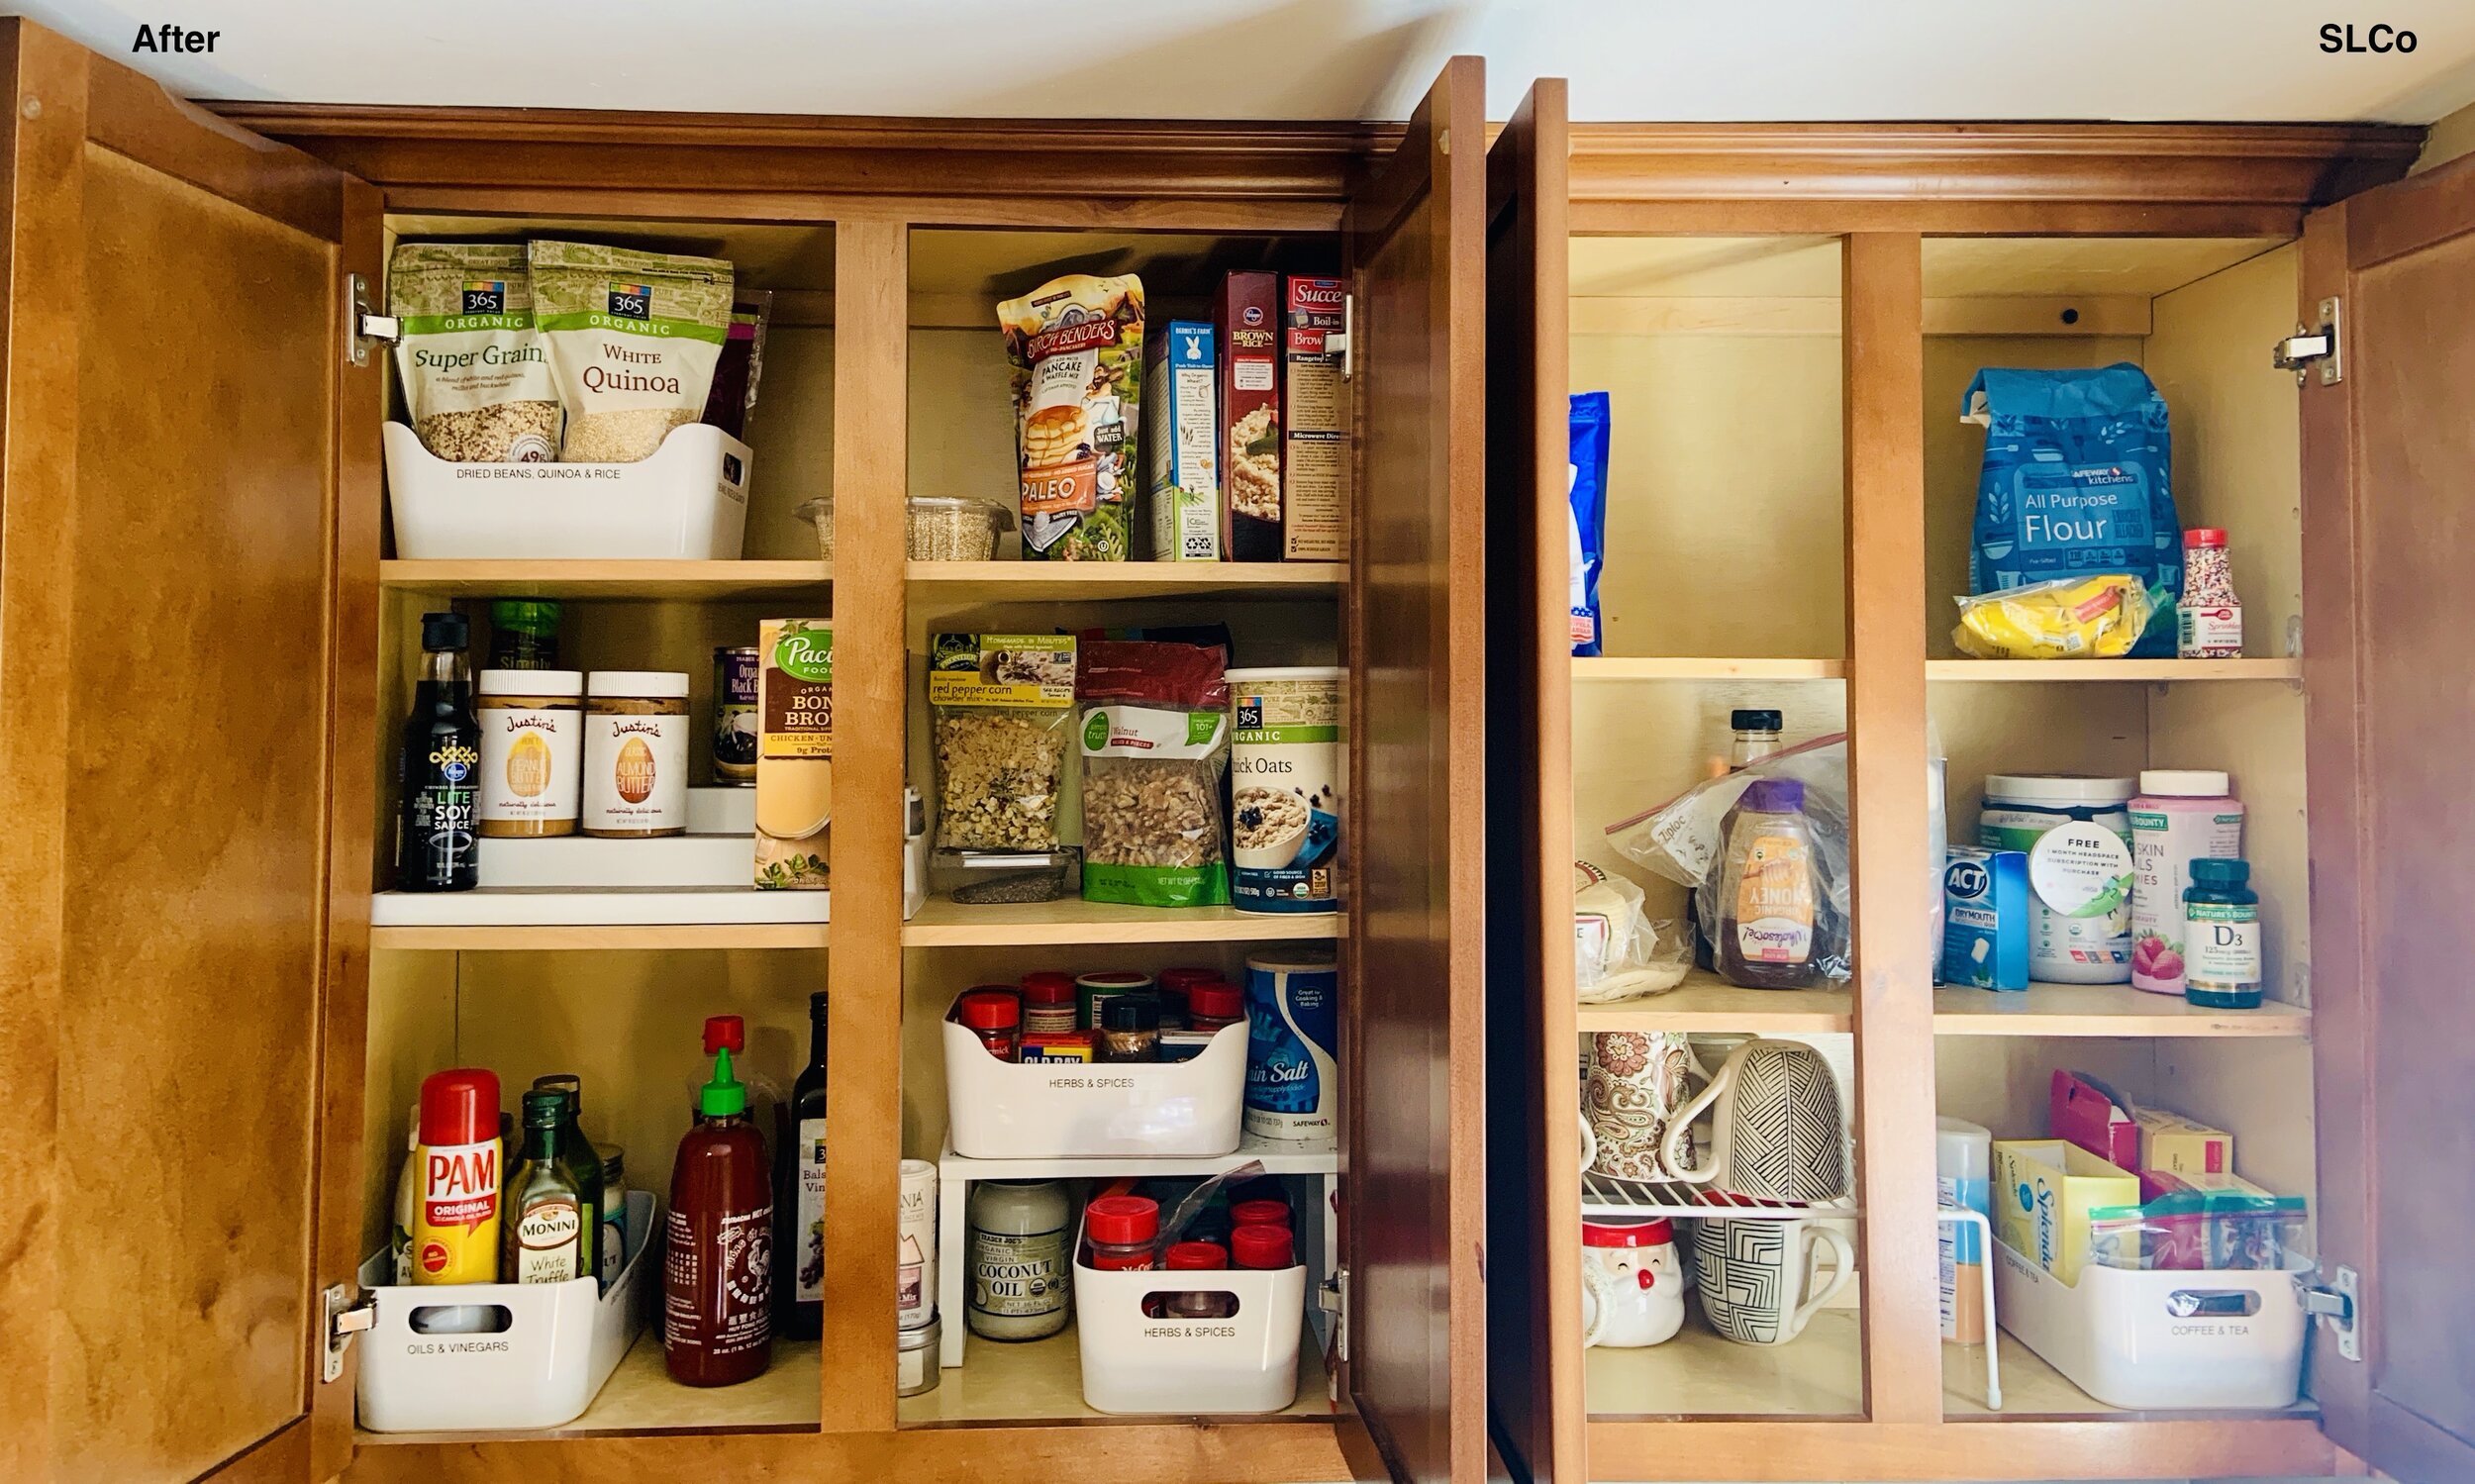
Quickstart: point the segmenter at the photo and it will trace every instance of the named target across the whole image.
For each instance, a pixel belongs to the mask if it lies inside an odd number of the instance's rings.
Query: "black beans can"
[[[715,782],[727,785],[751,785],[755,781],[759,725],[758,713],[759,651],[755,646],[725,646],[714,650],[715,681],[714,686],[713,750]]]

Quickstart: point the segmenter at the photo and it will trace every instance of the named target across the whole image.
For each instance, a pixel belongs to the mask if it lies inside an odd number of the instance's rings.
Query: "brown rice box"
[[[1348,387],[1341,373],[1341,353],[1331,341],[1344,332],[1344,280],[1291,275],[1285,281],[1283,367],[1286,454],[1283,470],[1282,557],[1294,560],[1337,560],[1342,558],[1350,410]]]
[[[1233,561],[1280,560],[1284,555],[1280,361],[1280,274],[1248,271],[1226,274],[1216,300],[1214,318],[1221,350],[1219,381],[1221,427],[1220,463],[1224,493],[1224,552]]]

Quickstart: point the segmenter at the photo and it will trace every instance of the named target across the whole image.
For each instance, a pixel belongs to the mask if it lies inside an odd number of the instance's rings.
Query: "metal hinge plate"
[[[2340,301],[2332,296],[2320,301],[2317,313],[2321,323],[2318,329],[2299,324],[2294,335],[2279,342],[2273,346],[2272,363],[2277,368],[2294,370],[2299,387],[2305,383],[2307,368],[2317,363],[2321,384],[2336,384],[2342,380],[2342,353]]]
[[[322,1372],[323,1383],[334,1383],[342,1377],[345,1357],[352,1336],[373,1328],[375,1319],[375,1297],[366,1293],[355,1299],[357,1288],[355,1284],[336,1284],[324,1289],[322,1297],[323,1326],[326,1338]]]
[[[2323,1327],[2335,1335],[2340,1355],[2348,1361],[2362,1361],[2362,1327],[2358,1296],[2358,1274],[2349,1266],[2339,1265],[2329,1286],[2304,1286],[2303,1294],[2306,1313],[2319,1319]]]
[[[401,338],[401,326],[398,318],[372,313],[368,282],[360,273],[347,274],[346,300],[347,316],[346,346],[347,359],[352,366],[359,367],[368,365],[373,346],[379,344],[393,344]]]
[[[1348,1360],[1347,1288],[1347,1270],[1341,1267],[1318,1291],[1318,1307],[1333,1318],[1335,1347],[1341,1361]]]

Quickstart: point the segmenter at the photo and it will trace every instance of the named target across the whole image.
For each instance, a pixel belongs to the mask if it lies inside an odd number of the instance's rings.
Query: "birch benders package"
[[[1017,420],[1023,546],[1025,559],[1124,561],[1131,557],[1130,502],[1140,475],[1137,459],[1143,358],[1144,294],[1139,277],[1066,274],[997,308],[1011,363]]]

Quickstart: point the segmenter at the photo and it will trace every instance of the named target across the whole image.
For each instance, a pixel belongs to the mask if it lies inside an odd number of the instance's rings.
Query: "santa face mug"
[[[1677,1113],[1691,1095],[1689,1078],[1700,1073],[1682,1032],[1614,1032],[1593,1035],[1589,1072],[1583,1088],[1582,1111],[1591,1136],[1584,1145],[1593,1151],[1587,1167],[1594,1173],[1623,1179],[1652,1181],[1671,1178],[1659,1155]]]
[[[1657,1344],[1673,1336],[1681,1327],[1684,1310],[1681,1264],[1668,1219],[1583,1221],[1583,1279],[1584,1345],[1634,1347]]]

